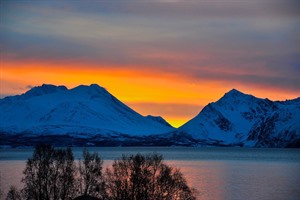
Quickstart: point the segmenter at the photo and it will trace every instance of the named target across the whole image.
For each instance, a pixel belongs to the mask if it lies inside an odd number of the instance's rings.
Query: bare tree
[[[18,189],[14,186],[10,186],[10,188],[7,194],[6,199],[7,200],[20,200],[22,199],[20,191],[18,191]]]
[[[178,169],[173,169],[172,167],[168,166],[162,162],[163,159],[161,155],[154,154],[146,155],[136,154],[138,155],[124,156],[124,154],[120,160],[115,160],[111,169],[107,169],[106,174],[107,191],[110,199],[117,200],[144,200],[148,199],[167,200],[179,199],[194,200],[195,199],[195,189],[188,187],[187,183]]]
[[[35,148],[32,158],[28,159],[24,173],[23,171],[24,177],[22,181],[24,184],[23,192],[25,199],[44,200],[54,200],[59,199],[63,200],[73,197],[74,193],[73,189],[75,168],[73,155],[72,151],[69,147],[65,150],[60,149],[56,150],[50,145],[40,145]]]
[[[83,149],[83,162],[79,161],[79,190],[80,195],[96,197],[101,199],[105,199],[106,195],[104,179],[102,172],[102,169],[103,161],[98,154],[94,152],[92,155],[87,149]]]
[[[52,188],[51,192],[53,197],[53,199],[68,199],[69,197],[73,197],[75,190],[74,186],[75,180],[74,176],[75,174],[76,167],[74,163],[74,159],[72,151],[70,148],[68,148],[64,150],[61,149],[55,150],[54,156],[55,158],[53,164],[53,166],[51,166],[52,171],[51,180],[52,184]]]
[[[37,200],[58,200],[73,199],[75,194],[80,196],[76,199],[88,199],[133,200],[146,200],[150,199],[161,200],[195,200],[195,190],[189,187],[181,172],[165,164],[161,155],[154,154],[144,155],[139,154],[127,156],[122,156],[119,160],[115,160],[111,168],[107,168],[106,172],[103,176],[102,171],[103,161],[97,153],[90,154],[86,148],[83,152],[83,161],[79,162],[78,170],[75,165],[72,150],[69,148],[65,149],[55,149],[49,145],[42,145],[35,148],[32,158],[28,159],[24,173],[22,194],[24,199]],[[17,200],[21,199],[20,193],[12,187],[7,197],[10,200],[15,199]],[[75,173],[76,169],[79,173],[76,182],[75,178]]]

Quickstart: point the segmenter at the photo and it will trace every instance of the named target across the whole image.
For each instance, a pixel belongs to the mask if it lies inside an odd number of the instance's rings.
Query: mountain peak
[[[106,89],[96,84],[93,84],[89,85],[80,85],[72,89],[75,90],[80,91],[84,93],[88,93],[92,95],[101,94],[106,94],[108,93]]]
[[[112,95],[102,87],[95,84],[89,85],[82,85],[69,90],[62,86],[57,86],[44,84],[44,85],[33,88],[23,95],[11,97],[0,101],[0,133],[16,129],[15,133],[19,132],[28,131],[33,134],[71,134],[75,137],[81,137],[82,134],[91,137],[96,134],[107,135],[112,134],[116,135],[121,134],[139,136],[152,134],[165,133],[173,130],[173,128],[161,122],[164,120],[155,120],[144,117],[127,106]]]
[[[229,99],[235,98],[233,99],[237,98],[240,98],[246,96],[247,96],[247,95],[243,93],[238,90],[233,88],[233,89],[226,93],[225,94],[222,98],[231,98]]]
[[[228,92],[225,94],[236,95],[244,95],[244,93],[243,93],[238,90],[234,88],[232,89]]]
[[[100,89],[105,89],[97,84],[93,83],[94,84],[86,85],[80,85],[76,87],[79,88],[87,88]]]
[[[39,96],[46,94],[49,94],[61,91],[69,90],[64,86],[57,86],[50,84],[42,84],[44,85],[34,87],[32,88],[24,94],[26,97]]]
[[[100,86],[97,84],[91,84],[89,87],[99,92],[103,91],[107,92],[107,91],[104,87]]]
[[[88,87],[97,88],[103,88],[101,87],[97,84],[94,83],[92,84]]]
[[[225,93],[223,97],[219,99],[216,103],[223,104],[238,104],[242,102],[246,102],[252,100],[253,100],[254,96],[247,94],[245,94],[236,89],[231,89],[229,92]]]

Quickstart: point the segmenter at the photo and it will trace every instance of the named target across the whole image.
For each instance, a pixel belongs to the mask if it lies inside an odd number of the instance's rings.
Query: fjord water
[[[91,152],[95,151],[99,153],[104,160],[105,167],[110,166],[114,160],[123,154],[150,153],[156,152],[161,154],[165,157],[165,162],[181,170],[190,185],[198,190],[198,199],[213,200],[257,199],[287,199],[294,200],[299,199],[300,195],[300,149],[263,149],[241,148],[204,148],[182,147],[109,147],[105,148],[88,148]],[[20,181],[22,176],[22,172],[26,163],[26,159],[32,155],[33,149],[0,149],[1,188],[6,192],[11,184],[21,187]],[[81,159],[82,148],[73,148],[75,159]]]

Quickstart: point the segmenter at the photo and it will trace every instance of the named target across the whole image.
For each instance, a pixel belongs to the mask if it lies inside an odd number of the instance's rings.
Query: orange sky
[[[84,65],[68,64],[58,64],[53,67],[54,64],[34,62],[28,62],[24,63],[12,61],[1,62],[0,76],[1,80],[1,94],[7,94],[11,95],[25,92],[32,86],[36,86],[45,83],[49,83],[57,85],[65,85],[69,88],[75,87],[81,84],[90,85],[88,84],[96,83],[106,88],[112,94],[135,110],[143,115],[159,115],[163,117],[174,126],[178,127],[199,113],[204,106],[211,102],[216,101],[232,88],[231,84],[216,81],[198,80],[176,74],[165,73],[156,72],[155,70],[151,71],[120,69],[109,67],[99,69],[92,66],[88,67]],[[239,85],[239,90],[243,92],[248,93],[264,98],[268,97],[274,100],[282,100],[295,98],[297,94],[293,93],[289,93],[270,88],[266,94],[265,89],[253,88],[243,85]]]
[[[94,83],[106,88],[109,92],[138,112],[144,115],[160,115],[174,126],[178,127],[199,113],[204,106],[219,99],[227,92],[233,88],[258,97],[274,100],[292,99],[300,96],[300,31],[299,26],[300,20],[299,5],[297,1],[274,0],[228,1],[107,1],[45,1],[0,1],[0,98],[23,93],[33,87],[45,83],[66,86],[70,88],[83,84],[88,85]]]

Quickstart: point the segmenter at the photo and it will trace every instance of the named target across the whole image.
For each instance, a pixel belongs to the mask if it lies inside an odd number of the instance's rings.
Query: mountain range
[[[143,116],[127,106],[112,95],[105,89],[95,84],[88,86],[81,85],[72,89],[68,89],[64,86],[59,86],[44,84],[40,86],[34,87],[22,95],[11,96],[0,99],[0,146],[31,146],[41,142],[50,143],[57,146],[63,146],[67,145],[76,146],[169,146],[173,145],[196,146],[235,146],[258,147],[300,147],[300,98],[284,101],[272,101],[268,99],[262,99],[246,94],[234,89],[225,94],[221,99],[204,107],[199,114],[182,126],[176,129],[160,116]]]

